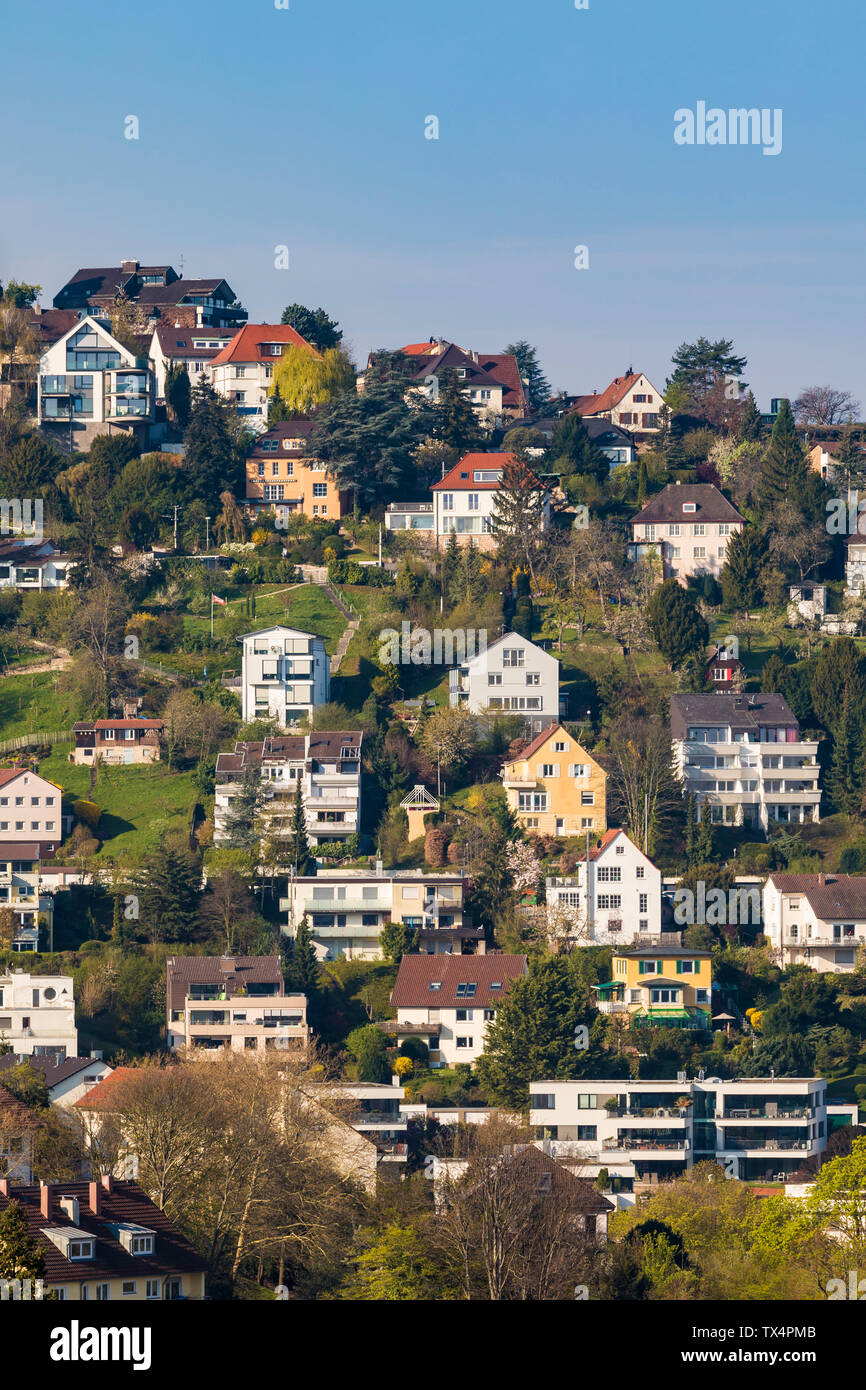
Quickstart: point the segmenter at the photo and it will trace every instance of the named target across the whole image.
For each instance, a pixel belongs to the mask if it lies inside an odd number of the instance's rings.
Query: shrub
[[[101,811],[98,805],[89,799],[81,799],[74,802],[73,811],[77,819],[93,829],[97,828],[101,815]]]

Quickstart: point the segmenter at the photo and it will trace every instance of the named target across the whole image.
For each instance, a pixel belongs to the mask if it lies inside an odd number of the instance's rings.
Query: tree
[[[422,748],[433,758],[438,758],[440,766],[459,768],[469,761],[477,746],[477,735],[473,716],[464,708],[459,707],[452,709],[443,707],[434,711],[424,722],[421,734]]]
[[[221,511],[214,521],[214,534],[225,542],[237,541],[242,542],[246,539],[246,528],[242,514],[233,494],[228,490],[220,494]]]
[[[148,337],[148,320],[146,310],[119,288],[109,308],[112,336],[137,357],[142,356],[143,341]]]
[[[708,643],[709,633],[708,625],[697,608],[694,596],[673,578],[663,582],[655,591],[647,607],[647,619],[653,638],[672,670],[680,666],[692,655],[702,655]]]
[[[310,850],[306,827],[306,815],[303,796],[302,778],[299,776],[296,781],[290,832],[290,851],[292,861],[296,875],[303,874],[309,858]]]
[[[92,575],[90,584],[76,607],[70,626],[70,637],[87,649],[99,674],[102,688],[102,705],[107,710],[112,674],[123,650],[124,637],[132,606],[124,590],[105,573],[97,572]]]
[[[136,879],[142,924],[149,932],[152,941],[181,942],[190,939],[196,923],[201,882],[201,869],[189,853],[164,844],[144,857]]]
[[[289,413],[289,418],[307,415],[316,408],[355,389],[355,370],[347,355],[336,347],[330,347],[320,354],[312,351],[307,347],[293,344],[285,348],[280,358],[274,362],[273,377],[273,391],[279,390],[284,410]]]
[[[387,921],[383,924],[379,938],[379,943],[383,958],[393,964],[398,964],[404,954],[411,953],[418,950],[419,932],[417,928],[413,928],[402,922]]]
[[[610,802],[609,815],[615,823],[626,825],[631,838],[651,856],[659,840],[684,810],[678,778],[673,765],[669,728],[659,719],[638,718],[627,714],[619,717],[609,733],[609,746],[612,759],[608,787]]]
[[[806,519],[800,509],[791,501],[777,503],[768,522],[771,529],[769,551],[780,563],[794,568],[801,582],[817,567],[823,564],[829,557],[830,547],[827,534]]]
[[[252,897],[244,879],[236,870],[226,867],[209,878],[206,892],[200,902],[200,913],[202,921],[221,935],[221,953],[229,957],[249,943],[260,921],[255,915]]]
[[[199,499],[209,507],[214,507],[220,494],[227,490],[238,496],[242,485],[241,457],[230,426],[228,404],[203,375],[194,388],[189,421],[184,437],[183,477],[187,494],[192,499]]]
[[[316,995],[319,989],[319,968],[306,913],[297,927],[286,972],[286,982],[290,988],[306,995],[308,1000]]]
[[[866,700],[866,664],[856,643],[850,638],[843,637],[832,640],[818,655],[811,675],[810,690],[814,712],[826,729],[833,730],[836,726],[846,698],[849,700],[851,715],[858,727],[863,723]]]
[[[298,334],[320,352],[338,347],[342,340],[343,334],[337,321],[331,318],[322,307],[312,310],[294,302],[284,309],[280,320],[282,324],[292,326]]]
[[[808,471],[804,448],[797,432],[789,401],[783,398],[774,423],[770,440],[764,456],[759,486],[759,497],[768,514],[779,502],[788,501],[798,502],[806,485]]]
[[[11,906],[0,907],[0,951],[10,951],[20,926],[19,920]]]
[[[766,554],[766,543],[760,531],[755,526],[747,525],[729,536],[721,578],[723,600],[726,606],[738,612],[747,612],[760,602],[760,577]]]
[[[372,1025],[366,1025],[355,1029],[349,1033],[346,1044],[349,1051],[356,1061],[359,1080],[377,1084],[389,1083],[391,1076],[391,1071],[387,1056],[387,1040],[382,1030]]]
[[[538,349],[524,340],[519,340],[506,346],[503,350],[504,355],[513,355],[516,359],[531,413],[536,414],[542,412],[549,403],[552,396],[552,389],[538,361]]]
[[[166,401],[172,415],[180,428],[185,430],[189,422],[191,409],[192,391],[189,375],[185,366],[176,367],[172,365],[169,369],[166,382]]]
[[[749,391],[739,418],[737,432],[737,437],[740,442],[756,442],[762,440],[764,429],[763,422],[752,391]]]
[[[45,1265],[45,1248],[30,1237],[27,1220],[22,1206],[18,1201],[8,1201],[0,1215],[0,1279],[36,1280],[43,1276]]]
[[[258,844],[261,833],[261,818],[265,800],[265,787],[259,767],[251,766],[245,769],[239,788],[225,814],[223,830],[228,848],[253,851]]]
[[[352,1261],[353,1270],[340,1287],[339,1296],[344,1299],[364,1301],[429,1301],[443,1298],[441,1262],[436,1263],[431,1251],[431,1242],[415,1227],[392,1222],[386,1225],[372,1244]]]
[[[798,424],[827,426],[840,424],[846,420],[856,419],[860,411],[860,402],[852,397],[850,392],[825,385],[804,388],[793,404],[793,415]]]
[[[487,437],[469,397],[467,396],[465,383],[454,370],[448,369],[441,372],[442,380],[435,408],[436,416],[433,431],[434,437],[442,443],[458,451],[459,455],[484,449],[487,444]]]
[[[718,381],[731,378],[742,388],[747,384],[740,380],[747,364],[746,358],[738,355],[733,351],[733,341],[721,339],[713,342],[702,335],[694,344],[682,343],[672,356],[673,373],[666,386],[682,388],[691,403],[699,407],[703,398]]]
[[[521,564],[528,569],[533,591],[537,590],[536,562],[544,543],[544,522],[547,498],[547,486],[533,474],[526,460],[519,455],[509,455],[502,467],[490,518],[491,531],[496,538],[501,558],[509,565]]]
[[[404,487],[412,487],[415,473],[414,455],[418,445],[433,434],[434,408],[415,394],[407,401],[405,380],[395,376],[384,380],[368,379],[362,393],[350,392],[337,396],[318,411],[310,444],[311,452],[325,462],[327,470],[340,489],[353,490],[357,507],[366,507],[401,493]]]
[[[561,1079],[586,1075],[593,1044],[600,1045],[605,1023],[594,1007],[589,986],[578,981],[567,956],[536,957],[530,964],[529,973],[513,981],[509,991],[487,1028],[484,1052],[475,1066],[481,1083],[494,1102],[522,1110],[528,1103],[530,1081],[540,1078]],[[582,1026],[588,1028],[589,1048],[580,1051],[575,1046],[576,1030]]]
[[[18,281],[11,279],[3,290],[0,286],[0,296],[4,304],[10,305],[18,309],[32,309],[36,302],[42,290],[42,286]]]
[[[592,441],[582,418],[575,412],[569,412],[559,420],[554,429],[548,456],[553,460],[553,470],[568,478],[575,474],[594,477],[600,484],[607,479],[610,469],[610,462]]]

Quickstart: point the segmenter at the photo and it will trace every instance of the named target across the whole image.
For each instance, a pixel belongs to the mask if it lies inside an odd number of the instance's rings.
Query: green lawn
[[[0,681],[0,741],[43,730],[50,731],[69,729],[78,717],[74,696],[56,691],[58,675],[54,672],[41,672],[36,674],[11,676]]]

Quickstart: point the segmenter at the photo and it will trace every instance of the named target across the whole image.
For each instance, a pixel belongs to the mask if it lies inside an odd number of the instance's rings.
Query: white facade
[[[169,1050],[190,1049],[196,1053],[253,1052],[303,1050],[311,1037],[306,1012],[306,995],[293,993],[288,995],[271,995],[260,998],[247,995],[226,995],[217,1000],[206,999],[190,994],[184,997],[182,1010],[174,1010],[167,1031]]]
[[[731,1178],[772,1180],[796,1171],[806,1159],[825,1151],[832,1115],[850,1116],[850,1106],[828,1106],[824,1078],[759,1078],[687,1080],[683,1072],[678,1080],[636,1082],[631,1080],[541,1081],[530,1083],[530,1123],[553,1157],[581,1160],[581,1172],[589,1176],[603,1166],[612,1174],[646,1184],[670,1180],[702,1160],[720,1163]]]
[[[826,874],[802,875],[770,874],[763,888],[763,930],[782,967],[797,964],[806,965],[821,973],[851,973],[857,966],[858,956],[866,945],[866,877]]]
[[[210,360],[230,342],[237,330],[236,326],[231,328],[215,328],[211,327],[193,328],[184,327],[170,331],[173,339],[167,351],[160,341],[160,329],[154,329],[150,347],[150,355],[154,368],[156,396],[164,400],[168,370],[171,366],[186,368],[193,389],[202,373],[207,376]]]
[[[65,588],[68,584],[68,571],[76,564],[73,559],[57,551],[50,541],[39,542],[21,538],[12,542],[0,542],[0,588],[13,587],[23,591]]]
[[[113,337],[105,325],[88,315],[48,348],[40,360],[38,388],[38,415],[41,428],[57,428],[62,435],[68,431],[74,447],[87,448],[93,437],[110,432],[113,426],[122,429],[145,427],[154,419],[155,382],[149,359],[138,357]]]
[[[332,1111],[340,1121],[376,1147],[376,1163],[405,1163],[407,1156],[407,1117],[404,1113],[405,1090],[395,1075],[392,1084],[344,1081],[337,1083],[306,1084],[305,1091],[310,1099]]]
[[[853,595],[862,596],[866,587],[866,536],[855,534],[848,539],[846,547],[846,562],[845,566],[846,592]]]
[[[581,859],[573,876],[546,878],[546,899],[548,907],[559,905],[574,919],[574,939],[583,944],[602,944],[625,945],[645,937],[661,937],[661,872],[621,829],[606,832],[599,849],[590,852],[589,861]]]
[[[320,636],[279,625],[244,635],[238,639],[242,645],[242,712],[244,721],[273,718],[281,727],[288,727],[311,715],[314,708],[330,699],[330,664],[324,641]]]
[[[284,838],[290,835],[297,783],[301,784],[307,832],[311,846],[346,839],[361,832],[361,731],[309,735],[299,736],[297,749],[279,747],[281,740],[267,740],[261,754],[260,774],[265,786],[265,804],[273,835]],[[222,769],[239,761],[237,750],[234,755],[222,756],[217,760],[214,817],[214,844],[228,844],[226,820],[230,807],[240,792],[242,773]]]
[[[0,1040],[7,1042],[15,1053],[49,1057],[57,1061],[77,1055],[77,1032],[74,1020],[73,979],[67,975],[34,975],[18,970],[0,976]]]
[[[452,708],[463,707],[474,713],[490,710],[506,713],[520,713],[537,722],[540,727],[560,718],[559,663],[556,658],[520,634],[507,633],[473,658],[450,671],[449,700]]]

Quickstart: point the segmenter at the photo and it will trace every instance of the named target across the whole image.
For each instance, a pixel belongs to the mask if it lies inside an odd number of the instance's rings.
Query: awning
[[[650,1021],[659,1018],[676,1018],[687,1019],[691,1017],[687,1009],[683,1008],[652,1008],[642,1016]]]

